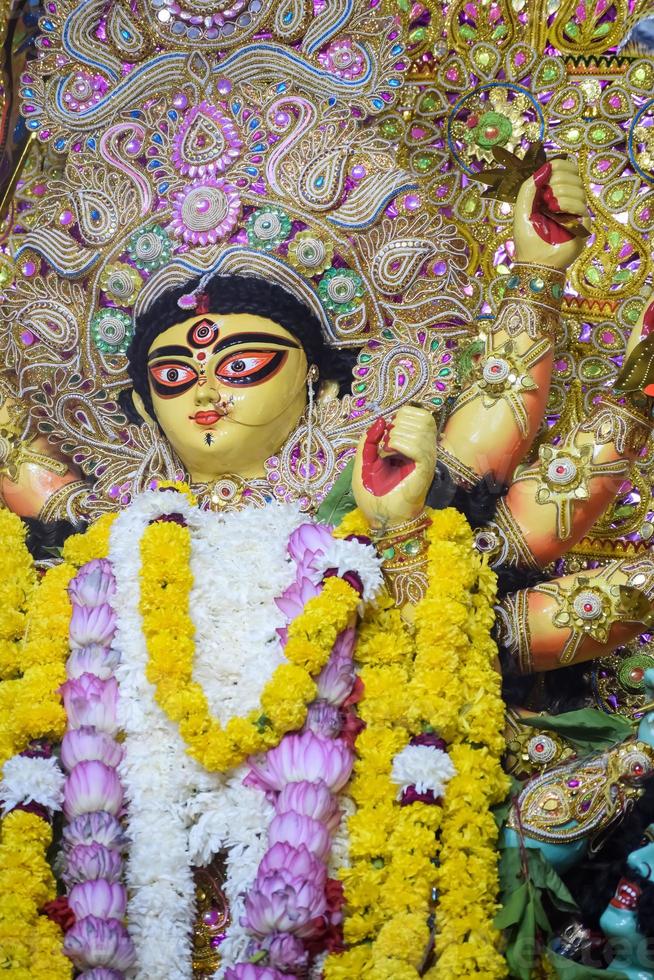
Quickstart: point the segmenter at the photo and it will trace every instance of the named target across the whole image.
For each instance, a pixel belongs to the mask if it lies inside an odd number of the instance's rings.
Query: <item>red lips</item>
[[[636,910],[641,892],[639,886],[623,877],[618,884],[614,895],[610,902],[611,906],[619,909]]]
[[[221,414],[213,409],[208,411],[199,411],[191,418],[198,424],[205,426],[209,426],[214,424],[221,418]]]

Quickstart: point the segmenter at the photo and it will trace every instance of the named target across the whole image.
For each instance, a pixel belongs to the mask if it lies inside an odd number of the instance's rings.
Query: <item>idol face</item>
[[[167,329],[157,336],[148,350],[148,378],[154,412],[163,432],[196,482],[203,482],[228,474],[249,478],[263,475],[265,460],[279,450],[288,435],[297,424],[306,405],[308,362],[302,346],[290,332],[270,319],[250,314],[196,315]]]
[[[626,874],[618,884],[614,895],[600,919],[601,927],[617,954],[616,969],[626,969],[627,975],[642,978],[651,978],[654,963],[647,943],[639,930],[637,917],[638,907],[643,889],[650,882],[654,881],[654,825],[650,825],[647,829],[641,846],[628,855]],[[633,968],[635,972],[629,972]]]

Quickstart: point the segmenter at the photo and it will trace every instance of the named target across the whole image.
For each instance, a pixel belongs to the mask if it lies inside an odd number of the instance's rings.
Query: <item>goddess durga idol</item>
[[[262,40],[234,50],[222,74],[195,52],[179,78],[160,66],[176,38],[160,35],[135,51],[120,83],[108,34],[81,29],[85,4],[62,4],[32,88],[53,132],[86,134],[65,174],[25,208],[19,231],[21,267],[6,298],[5,325],[11,348],[4,412],[16,463],[4,472],[2,583],[13,618],[2,625],[0,705],[4,816],[0,847],[1,939],[5,967],[14,977],[164,980],[211,977],[239,980],[504,977],[512,969],[495,916],[499,906],[498,853],[534,853],[555,877],[583,859],[593,835],[609,830],[639,796],[654,763],[650,713],[636,734],[589,758],[563,759],[526,783],[499,830],[492,810],[507,798],[503,682],[600,657],[642,633],[651,621],[654,565],[646,554],[559,577],[545,575],[611,504],[650,433],[649,377],[640,368],[651,308],[634,330],[621,389],[549,440],[542,436],[566,270],[582,251],[590,223],[582,184],[573,158],[544,160],[519,187],[514,216],[515,261],[466,385],[447,406],[433,380],[448,367],[455,340],[439,349],[435,315],[456,339],[470,284],[456,295],[456,252],[444,221],[429,214],[373,125],[325,96],[350,82],[352,104],[374,110],[373,83],[359,79],[363,56],[383,61],[399,25],[362,6],[349,30],[365,24],[369,50],[332,21],[318,56],[278,43],[271,58],[294,68],[293,86],[270,86],[272,67],[252,74]],[[443,297],[428,262],[440,247],[451,264],[453,297]],[[413,385],[399,392],[387,364],[408,357]],[[92,43],[99,74],[69,68]],[[53,62],[60,24],[69,55]],[[401,44],[391,70],[401,75]]]

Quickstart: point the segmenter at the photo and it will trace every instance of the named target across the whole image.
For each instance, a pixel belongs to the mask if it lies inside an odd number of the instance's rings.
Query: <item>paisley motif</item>
[[[192,177],[213,176],[226,170],[239,156],[243,145],[234,122],[221,110],[205,101],[190,109],[173,140],[172,163],[181,175]]]
[[[100,246],[104,245],[111,241],[118,227],[118,214],[114,203],[108,195],[98,190],[78,189],[71,196],[71,203],[81,232],[85,240],[93,245]]]
[[[407,239],[393,241],[384,246],[378,253],[373,262],[372,272],[379,289],[384,293],[388,295],[396,294],[408,288],[418,275],[425,262],[436,253],[436,246],[427,239]]]
[[[319,211],[326,211],[333,208],[342,195],[346,174],[346,167],[350,154],[349,148],[338,147],[309,162],[301,174],[298,189],[301,200],[309,207]]]

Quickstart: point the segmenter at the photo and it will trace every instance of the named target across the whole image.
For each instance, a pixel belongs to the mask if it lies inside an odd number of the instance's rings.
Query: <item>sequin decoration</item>
[[[315,233],[308,231],[302,231],[297,234],[289,244],[287,256],[289,262],[295,267],[306,274],[313,276],[322,274],[332,265],[334,251],[332,243],[319,237]]]
[[[92,318],[91,329],[92,337],[97,349],[104,353],[111,354],[124,354],[127,350],[132,337],[133,330],[130,316],[119,310],[107,308],[97,312]]]
[[[68,108],[75,112],[83,112],[95,105],[101,100],[108,90],[108,82],[99,74],[92,75],[81,70],[74,75],[64,90],[63,98]]]
[[[134,233],[128,241],[128,250],[130,257],[138,269],[145,270],[152,272],[167,264],[171,257],[171,243],[163,228],[158,225],[153,225]]]
[[[142,285],[142,280],[137,271],[125,263],[114,263],[105,267],[101,276],[100,285],[103,291],[107,293],[113,300],[123,305],[132,305]]]
[[[319,294],[325,307],[330,311],[342,314],[351,312],[358,306],[357,300],[361,299],[364,295],[363,283],[361,277],[352,270],[348,269],[339,269],[332,267],[325,273],[318,286]]]
[[[291,231],[291,221],[287,214],[281,208],[269,206],[259,209],[251,214],[247,221],[247,233],[249,243],[254,247],[268,251],[273,250],[287,238]]]
[[[241,200],[236,188],[221,178],[206,178],[194,182],[186,189],[173,195],[173,216],[169,228],[173,235],[192,245],[214,244],[219,240],[227,237],[235,227],[241,212]]]
[[[365,70],[365,60],[362,53],[350,37],[346,36],[333,41],[319,53],[318,60],[326,70],[340,78],[351,80],[359,78]]]
[[[213,176],[217,173],[225,171],[239,156],[243,145],[234,122],[221,110],[203,100],[199,105],[191,108],[173,139],[171,161],[180,174],[195,177]]]

